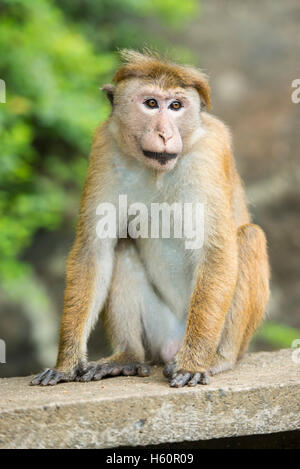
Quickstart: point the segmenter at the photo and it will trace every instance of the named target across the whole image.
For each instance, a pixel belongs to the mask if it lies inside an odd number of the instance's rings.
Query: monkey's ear
[[[101,88],[100,89],[106,93],[107,97],[112,105],[113,105],[114,97],[115,86],[111,84],[106,84]]]

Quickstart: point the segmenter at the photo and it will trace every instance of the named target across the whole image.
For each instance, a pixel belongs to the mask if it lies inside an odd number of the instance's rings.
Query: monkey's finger
[[[137,375],[141,377],[146,377],[150,375],[150,367],[148,365],[144,365],[138,365],[137,368]]]
[[[208,385],[210,382],[210,378],[208,373],[206,372],[202,372],[201,375],[199,382],[200,384],[204,385]]]
[[[76,381],[83,382],[88,382],[92,380],[93,380],[95,372],[96,372],[96,367],[91,367],[93,368],[89,368],[85,373],[80,376],[77,376]]]
[[[137,364],[133,363],[134,364],[129,364],[124,366],[122,372],[124,376],[133,376],[137,374]]]
[[[94,380],[97,381],[101,380],[102,378],[110,375],[115,376],[117,376],[117,374],[113,375],[112,374],[113,371],[118,372],[117,366],[107,365],[100,365],[94,375]],[[120,372],[121,374],[121,369]]]
[[[168,379],[171,379],[173,374],[174,374],[175,366],[175,361],[171,361],[173,362],[168,362],[164,368],[163,371],[164,376]]]
[[[86,364],[78,369],[74,381],[79,382],[83,381],[81,378],[88,374],[88,373],[93,374],[89,372],[91,372],[95,369],[96,365],[97,364],[93,364],[89,363],[90,364]]]
[[[201,378],[201,374],[202,373],[199,372],[195,373],[188,383],[188,386],[192,387],[197,385],[199,382]]]
[[[110,374],[112,376],[120,376],[118,375],[122,374],[122,365],[116,365],[114,366],[113,366],[111,371]]]
[[[170,384],[171,387],[175,387],[177,388],[185,386],[190,379],[191,378],[191,374],[190,372],[186,372],[184,373],[179,371],[179,372],[175,374],[175,377],[173,374],[172,380]]]
[[[59,383],[60,382],[65,382],[69,380],[66,374],[62,372],[57,371],[53,371],[53,374],[51,375],[51,379],[49,380],[48,385],[53,386]]]
[[[46,369],[40,374],[33,379],[30,383],[30,385],[39,385],[44,377],[45,377],[49,370],[49,369],[50,368]]]
[[[55,372],[53,371],[55,370],[50,369],[47,374],[42,380],[40,384],[43,386],[47,386],[52,378],[53,378]]]
[[[95,362],[88,362],[90,363],[81,364],[79,368],[78,366],[77,372],[77,376],[82,376],[92,369],[96,367],[97,365],[97,363]]]

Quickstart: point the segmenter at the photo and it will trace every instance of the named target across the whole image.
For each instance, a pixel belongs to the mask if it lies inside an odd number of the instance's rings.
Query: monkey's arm
[[[86,347],[88,338],[91,330],[103,306],[107,296],[109,286],[111,281],[114,255],[114,243],[109,239],[104,240],[99,240],[95,243],[94,248],[89,248],[88,253],[85,246],[74,246],[67,263],[66,285],[63,314],[60,333],[60,342],[57,363],[57,368],[61,370],[70,370],[79,365],[84,365],[86,358]]]
[[[237,278],[237,247],[235,237],[232,233],[224,233],[219,238],[216,246],[210,248],[206,255],[206,261],[198,268],[195,286],[191,298],[184,341],[182,346],[175,358],[175,362],[166,367],[165,374],[171,381],[171,386],[180,387],[188,383],[192,385],[201,382],[205,384],[208,380],[207,371],[214,357],[220,337],[226,314],[230,306],[233,296]]]
[[[98,164],[96,159],[100,159],[101,154],[97,153],[91,161],[86,182],[83,193],[75,241],[67,262],[66,273],[66,284],[63,313],[60,332],[59,352],[55,369],[47,369],[33,380],[32,384],[54,385],[62,381],[72,381],[84,370],[86,362],[87,342],[91,330],[105,302],[111,281],[114,261],[114,250],[117,240],[116,238],[98,238],[96,230],[97,222],[96,218],[97,208],[101,202],[108,200],[109,186],[105,181],[112,181],[105,172],[105,163]]]
[[[55,369],[46,370],[32,381],[32,384],[54,385],[62,381],[71,381],[84,370],[86,362],[87,341],[91,330],[106,299],[112,275],[114,255],[114,243],[110,240],[98,240],[93,249],[88,249],[77,239],[67,262],[66,286],[63,313],[60,332],[59,352]]]

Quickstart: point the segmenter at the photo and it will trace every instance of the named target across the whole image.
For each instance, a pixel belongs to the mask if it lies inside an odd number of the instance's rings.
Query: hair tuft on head
[[[146,48],[141,52],[128,49],[124,49],[119,51],[121,57],[124,63],[118,70],[113,79],[114,82],[118,83],[129,78],[143,78],[157,83],[161,86],[169,88],[184,87],[192,87],[196,89],[207,108],[210,108],[210,88],[208,84],[207,77],[201,70],[189,66],[179,65],[175,64],[165,59],[161,58],[158,52]]]

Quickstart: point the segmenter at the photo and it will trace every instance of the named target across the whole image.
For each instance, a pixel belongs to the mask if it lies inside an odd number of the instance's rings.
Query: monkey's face
[[[173,169],[179,157],[183,154],[191,135],[200,126],[200,101],[197,91],[191,88],[184,89],[179,87],[167,90],[139,79],[130,79],[118,86],[114,94],[114,103],[112,121],[116,124],[114,133],[118,135],[117,140],[121,148],[122,152],[141,161],[147,166],[160,171],[168,171]]]

